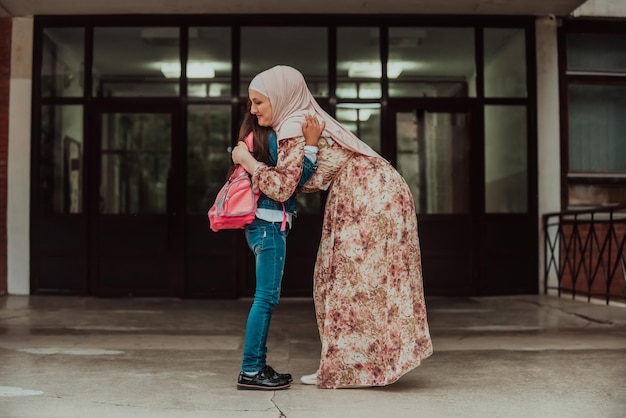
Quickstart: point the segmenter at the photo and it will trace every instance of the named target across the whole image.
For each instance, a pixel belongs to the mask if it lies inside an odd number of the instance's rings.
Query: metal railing
[[[596,299],[604,299],[608,305],[611,301],[626,302],[626,272],[625,253],[626,231],[626,205],[543,214],[544,252],[545,257],[544,272],[544,293],[556,289],[560,297],[563,293],[570,294],[574,300],[577,295],[586,296],[587,300]]]

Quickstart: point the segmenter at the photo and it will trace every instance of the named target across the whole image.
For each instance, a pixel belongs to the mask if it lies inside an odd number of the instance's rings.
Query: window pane
[[[187,66],[188,88],[188,95],[196,97],[231,97],[231,74],[232,70],[231,55],[231,28],[219,28],[191,27],[189,31],[189,56]]]
[[[101,144],[100,213],[111,214],[164,214],[167,210],[167,181],[170,173],[171,155],[171,114],[110,113],[112,114],[103,114]]]
[[[408,183],[414,198],[417,212],[421,214],[436,214],[467,213],[469,206],[469,147],[468,116],[463,113],[430,113],[419,109],[412,112],[400,112],[396,114],[397,150],[397,164],[398,170]]]
[[[568,71],[577,71],[622,72],[626,71],[626,36],[614,35],[586,34],[567,34],[567,63]]]
[[[380,104],[356,104],[342,103],[337,105],[335,118],[353,133],[377,152],[381,153],[380,128]]]
[[[389,29],[389,60],[388,64],[389,90],[390,97],[405,97],[414,96],[437,97],[475,97],[475,83],[474,30],[470,28],[403,28],[399,27]]]
[[[604,184],[598,185],[584,184],[569,184],[569,208],[572,209],[584,207],[595,207],[599,205],[626,204],[626,186],[623,184]]]
[[[336,96],[342,98],[380,98],[382,94],[380,83],[380,78],[382,74],[382,64],[380,58],[379,28],[337,28],[337,72],[338,82]]]
[[[487,213],[527,213],[527,131],[526,108],[519,106],[485,106],[485,207]]]
[[[569,85],[569,115],[570,171],[606,173],[626,172],[626,122],[626,87],[622,86],[600,85]]]
[[[42,97],[75,97],[83,95],[84,66],[84,28],[45,28],[43,38],[43,44],[41,90]]]
[[[115,27],[111,28],[94,28],[93,85],[94,95],[100,97],[178,96],[179,92],[180,64],[179,41],[180,28],[174,27],[140,27],[136,28]]]
[[[188,107],[188,114],[187,179],[187,209],[190,214],[205,214],[213,203],[218,192],[226,180],[226,175],[232,163],[230,152],[231,146],[231,105],[194,105]]]
[[[521,29],[484,29],[484,52],[485,78],[484,85],[486,97],[527,97],[526,80],[526,60],[525,31]]]
[[[327,29],[312,27],[243,27],[241,33],[241,86],[240,95],[246,96],[249,83],[256,74],[277,65],[289,65],[300,71],[304,76],[309,88],[314,95],[320,97],[328,97]],[[306,45],[306,53],[303,53],[303,45]]]
[[[41,110],[41,143],[39,169],[39,194],[41,205],[40,209],[44,214],[59,213],[81,213],[83,209],[82,185],[83,177],[83,106],[43,106]]]

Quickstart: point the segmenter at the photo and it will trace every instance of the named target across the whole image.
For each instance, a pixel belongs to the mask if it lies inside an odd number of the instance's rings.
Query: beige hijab
[[[372,148],[358,138],[321,108],[309,90],[302,74],[293,67],[278,65],[258,74],[252,81],[249,88],[255,90],[269,98],[272,108],[272,128],[276,131],[278,139],[297,137],[302,136],[302,124],[305,120],[305,115],[314,114],[327,123],[322,136],[337,142],[342,146],[355,152],[374,157],[381,157]]]

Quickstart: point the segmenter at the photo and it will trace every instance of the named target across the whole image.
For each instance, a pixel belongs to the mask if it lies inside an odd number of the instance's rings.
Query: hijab
[[[326,124],[322,136],[337,142],[343,147],[358,153],[375,157],[381,156],[321,108],[310,91],[302,74],[297,70],[289,66],[278,65],[262,72],[255,76],[251,82],[249,88],[258,92],[269,98],[272,109],[272,117],[271,126],[276,132],[278,140],[282,139],[302,136],[302,124],[305,120],[306,115],[314,114],[320,119],[324,120]]]

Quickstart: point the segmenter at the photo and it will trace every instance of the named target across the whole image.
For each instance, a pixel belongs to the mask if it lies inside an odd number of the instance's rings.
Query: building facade
[[[75,14],[40,12],[33,17],[3,17],[1,30],[11,33],[10,77],[6,104],[7,194],[7,291],[12,294],[73,294],[103,296],[248,297],[254,288],[252,259],[239,231],[211,233],[205,215],[230,163],[229,155],[245,106],[247,84],[256,73],[279,63],[300,69],[320,104],[396,166],[412,189],[419,218],[426,292],[432,295],[474,295],[536,293],[541,287],[542,245],[540,215],[578,204],[593,205],[623,201],[623,195],[580,191],[580,174],[612,169],[611,188],[620,182],[621,159],[584,161],[585,150],[563,154],[569,143],[585,144],[584,136],[565,136],[563,114],[588,114],[578,104],[593,105],[586,97],[602,94],[573,89],[571,106],[563,108],[563,89],[593,76],[592,83],[618,80],[603,74],[577,74],[563,68],[563,49],[584,55],[588,44],[566,43],[577,26],[580,1],[534,4],[532,10],[507,9],[468,14],[459,0],[456,10],[404,15],[364,13],[347,18],[338,14],[312,15],[267,13],[263,14],[202,13],[134,15],[131,7],[113,16],[84,9]],[[325,194],[299,195],[299,215],[290,236],[283,295],[309,296]],[[604,147],[624,146],[616,136],[607,136]],[[607,32],[613,38],[622,26],[618,19]],[[614,110],[623,109],[616,94]],[[606,187],[596,180],[590,187]],[[592,197],[581,204],[580,195]]]

